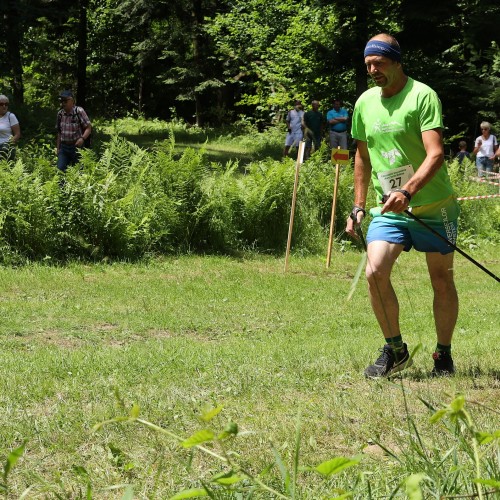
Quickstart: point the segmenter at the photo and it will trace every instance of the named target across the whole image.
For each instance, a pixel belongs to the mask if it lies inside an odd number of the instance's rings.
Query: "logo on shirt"
[[[404,129],[403,125],[396,121],[392,121],[388,123],[384,123],[378,118],[373,125],[373,133],[389,133],[403,131]]]
[[[388,160],[390,165],[394,164],[396,161],[397,157],[401,158],[402,156],[400,152],[396,149],[392,149],[392,150],[386,152],[382,151],[382,156],[386,159]]]

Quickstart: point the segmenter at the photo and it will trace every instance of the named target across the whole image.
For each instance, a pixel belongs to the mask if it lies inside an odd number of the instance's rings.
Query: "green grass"
[[[293,461],[296,420],[301,413],[301,465],[313,466],[336,456],[363,456],[357,469],[321,483],[311,472],[300,473],[297,498],[331,498],[335,488],[356,489],[366,499],[368,482],[376,499],[390,494],[406,476],[423,470],[432,476],[431,457],[459,444],[459,439],[445,430],[442,424],[429,424],[430,413],[420,398],[435,406],[450,402],[458,391],[465,395],[477,429],[490,432],[500,429],[498,408],[499,372],[498,284],[457,254],[455,267],[461,307],[453,349],[458,372],[454,379],[429,379],[435,337],[431,314],[431,293],[422,256],[414,253],[401,257],[393,277],[401,301],[403,332],[411,348],[423,344],[402,383],[366,381],[361,372],[374,359],[382,340],[370,309],[364,279],[350,302],[345,301],[361,254],[353,252],[341,253],[335,248],[330,269],[326,270],[324,256],[302,258],[292,255],[288,274],[283,272],[284,259],[250,255],[241,259],[187,256],[166,258],[137,264],[42,266],[0,269],[0,399],[0,458],[26,440],[26,451],[8,477],[11,496],[17,498],[30,486],[29,498],[83,498],[90,482],[94,498],[122,498],[126,484],[133,486],[134,498],[167,498],[182,489],[196,487],[222,469],[221,464],[198,453],[193,458],[173,440],[132,423],[110,424],[93,433],[94,424],[122,415],[136,402],[143,418],[185,437],[202,428],[198,416],[205,408],[225,406],[214,423],[222,428],[229,419],[239,424],[240,431],[250,431],[229,445],[240,454],[239,462],[256,474],[273,462],[272,442],[290,468]],[[453,474],[459,474],[459,490],[448,490],[446,484],[431,484],[437,493],[470,493],[472,472],[459,447],[455,455],[460,469],[444,460],[445,468],[433,472],[446,483]],[[475,251],[473,255],[498,275],[500,266],[494,246]],[[426,461],[416,452],[410,422],[414,422],[430,454]],[[283,490],[276,466],[261,478],[272,487]],[[377,442],[393,451],[398,460],[383,452]],[[116,391],[122,396],[125,408],[117,406]],[[123,485],[114,491],[104,489],[113,485]],[[274,498],[269,493],[257,498]]]
[[[180,155],[187,149],[202,150],[209,162],[217,162],[223,165],[229,162],[237,161],[243,166],[253,161],[257,161],[266,158],[272,158],[277,160],[281,158],[285,136],[285,130],[278,128],[269,129],[265,134],[260,134],[247,123],[238,123],[220,129],[200,128],[176,121],[168,122],[157,120],[148,120],[138,117],[128,117],[106,122],[96,121],[97,133],[100,141],[107,141],[113,136],[119,135],[145,149],[152,149],[158,142],[169,140],[173,134],[175,138],[175,151]]]

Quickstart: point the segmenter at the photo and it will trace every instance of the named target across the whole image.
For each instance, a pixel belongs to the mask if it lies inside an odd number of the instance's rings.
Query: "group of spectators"
[[[56,141],[57,167],[60,171],[65,172],[69,166],[77,163],[79,159],[79,150],[88,146],[92,129],[92,125],[83,107],[76,106],[73,94],[70,90],[63,90],[59,96],[60,108],[57,114],[56,125],[57,137]],[[2,94],[0,98],[0,160],[5,159],[11,161],[15,159],[16,153],[16,145],[21,136],[20,124],[15,114],[8,110],[10,104],[8,97]]]
[[[312,101],[310,110],[304,112],[301,100],[295,100],[293,109],[287,112],[286,118],[287,132],[283,154],[284,158],[288,156],[291,148],[297,147],[301,141],[305,140],[304,160],[309,159],[313,147],[318,150],[321,144],[325,129],[327,127],[330,148],[348,149],[348,128],[349,114],[340,99],[334,99],[333,108],[328,111],[325,117],[319,109],[321,103],[317,100]],[[468,152],[467,143],[463,140],[459,142],[459,151],[455,156],[461,164],[465,158],[475,157],[475,162],[479,178],[486,172],[492,172],[496,158],[500,158],[500,150],[498,141],[495,135],[491,134],[491,126],[489,122],[483,121],[480,126],[481,135],[475,139],[473,152]]]
[[[336,148],[347,149],[348,145],[347,131],[349,116],[347,109],[343,107],[340,99],[333,100],[333,108],[327,112],[326,117],[319,111],[320,105],[319,101],[313,100],[309,111],[304,112],[302,104],[300,100],[296,100],[294,104],[294,108],[289,111],[286,118],[288,132],[286,136],[283,154],[284,157],[288,156],[291,147],[297,147],[302,140],[305,139],[305,143],[304,159],[309,159],[313,145],[315,150],[319,150],[325,128],[328,127],[329,137],[329,144],[331,148]]]

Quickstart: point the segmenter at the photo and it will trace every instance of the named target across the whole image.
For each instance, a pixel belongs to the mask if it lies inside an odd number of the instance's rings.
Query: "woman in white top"
[[[15,115],[8,111],[9,99],[4,95],[0,95],[0,161],[5,159],[12,160],[15,158],[15,145],[19,140],[21,135],[19,123]]]
[[[476,155],[476,165],[479,177],[483,176],[483,171],[492,172],[496,149],[497,151],[498,143],[496,137],[490,133],[491,127],[489,122],[483,121],[480,126],[482,135],[476,138],[475,145],[472,155]]]

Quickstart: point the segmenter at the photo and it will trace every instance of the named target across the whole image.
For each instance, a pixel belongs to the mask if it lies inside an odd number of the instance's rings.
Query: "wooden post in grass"
[[[287,245],[286,251],[284,271],[286,272],[288,269],[288,263],[290,251],[292,235],[295,209],[299,177],[299,172],[300,166],[303,162],[305,143],[304,141],[300,141],[298,151],[296,164],[295,171],[295,176],[292,199],[289,227]]]
[[[328,246],[327,253],[327,258],[326,267],[329,268],[330,266],[333,241],[335,220],[338,189],[338,184],[340,169],[340,164],[348,164],[349,160],[349,154],[348,150],[341,150],[339,145],[337,150],[332,150],[332,155],[331,160],[336,162],[335,169],[335,176],[333,197],[330,227]]]

